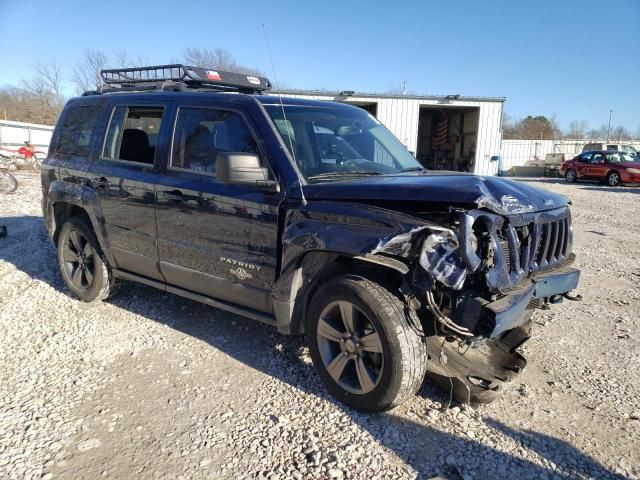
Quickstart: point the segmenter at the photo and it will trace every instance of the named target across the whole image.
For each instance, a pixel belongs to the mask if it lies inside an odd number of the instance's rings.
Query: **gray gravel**
[[[598,185],[571,185],[547,180],[545,187],[572,197],[577,251],[583,275],[581,291],[586,300],[535,314],[536,333],[524,350],[530,364],[514,386],[495,403],[473,410],[458,404],[446,411],[440,410],[449,398],[426,381],[417,397],[385,415],[364,415],[336,404],[320,386],[301,339],[281,336],[273,328],[139,285],[125,284],[118,297],[93,307],[71,299],[58,274],[53,248],[41,222],[39,180],[34,174],[18,172],[20,187],[16,195],[0,195],[0,224],[9,225],[9,236],[0,242],[0,478],[17,479],[44,478],[288,478],[368,479],[444,477],[454,479],[529,478],[640,478],[640,353],[638,328],[640,305],[640,188],[609,189]]]

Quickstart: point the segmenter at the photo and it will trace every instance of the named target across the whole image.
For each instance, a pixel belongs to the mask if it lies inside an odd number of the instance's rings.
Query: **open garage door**
[[[418,129],[417,159],[425,167],[432,170],[447,170],[473,172],[474,168],[478,137],[479,107],[448,107],[444,105],[421,105],[420,109]]]
[[[377,102],[345,102],[349,104],[356,106],[365,110],[372,115],[372,116],[377,118],[377,109],[378,105]]]

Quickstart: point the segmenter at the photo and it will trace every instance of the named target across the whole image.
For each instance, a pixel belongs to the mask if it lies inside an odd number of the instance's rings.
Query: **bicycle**
[[[31,163],[32,169],[38,173],[42,172],[41,171],[41,161],[37,155],[46,156],[46,153],[41,151],[37,151],[34,145],[28,141],[24,141],[24,145],[17,150],[13,150],[5,148],[2,149],[4,150],[18,155],[12,155],[13,159],[16,160],[19,158],[27,161]]]
[[[15,159],[4,155],[0,154],[0,192],[13,193],[17,190],[18,182],[14,175],[10,171],[10,169],[15,169]]]

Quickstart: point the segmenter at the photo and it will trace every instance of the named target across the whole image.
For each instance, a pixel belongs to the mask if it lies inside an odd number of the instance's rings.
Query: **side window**
[[[158,136],[164,111],[164,107],[137,107],[117,106],[112,113],[103,147],[102,158],[114,160],[123,160],[148,164],[153,164]]]
[[[613,150],[617,151],[618,149],[618,145],[612,144],[614,145],[607,145],[607,150]]]
[[[178,113],[172,146],[171,167],[190,170],[215,175],[217,154],[224,152],[239,152],[259,154],[258,147],[252,134],[243,118],[237,113],[229,111],[192,107],[181,107]]]
[[[67,110],[62,121],[53,155],[61,155],[89,157],[91,149],[91,142],[94,131],[99,121],[103,111],[102,105],[87,105],[83,106],[72,107]]]
[[[579,161],[585,163],[589,163],[593,155],[590,153],[585,153],[587,154],[583,154],[579,159]]]
[[[591,163],[596,164],[600,162],[605,160],[605,156],[602,154],[599,153],[594,155],[591,161]]]

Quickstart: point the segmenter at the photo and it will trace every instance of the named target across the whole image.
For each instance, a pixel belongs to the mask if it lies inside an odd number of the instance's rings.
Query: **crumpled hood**
[[[490,176],[485,177],[456,172],[431,171],[419,174],[359,177],[345,181],[325,182],[303,186],[304,196],[310,200],[330,200],[371,201],[382,202],[386,200],[395,201],[424,201],[434,205],[471,207],[485,209],[503,215],[510,215],[549,210],[567,205],[569,201],[567,197],[521,182]]]

